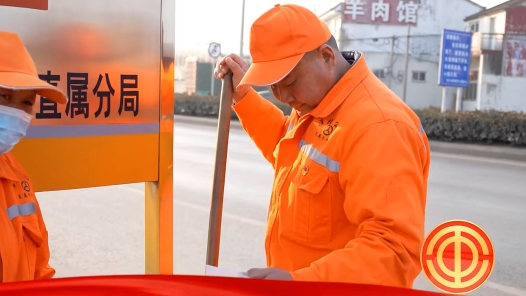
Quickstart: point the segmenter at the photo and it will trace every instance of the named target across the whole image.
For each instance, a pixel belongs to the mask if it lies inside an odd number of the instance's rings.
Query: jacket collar
[[[7,153],[0,155],[0,178],[7,179],[15,181],[22,181],[26,179],[25,173],[23,171],[21,167],[12,155],[11,153]]]
[[[332,88],[323,99],[318,106],[311,111],[308,115],[318,118],[324,118],[328,116],[336,110],[356,87],[366,78],[370,71],[363,55],[363,54],[356,51],[352,51],[350,52],[342,52],[342,54],[351,65],[351,67],[347,72]]]

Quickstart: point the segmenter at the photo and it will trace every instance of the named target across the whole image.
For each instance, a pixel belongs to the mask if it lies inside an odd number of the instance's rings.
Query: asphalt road
[[[491,277],[485,286],[470,295],[526,295],[526,163],[516,163],[490,159],[462,157],[444,154],[435,154],[432,159],[427,210],[426,233],[442,222],[453,219],[462,219],[474,222],[483,228],[492,239],[497,257],[496,264]],[[51,263],[57,270],[57,277],[89,275],[144,274],[144,184],[131,184],[127,185],[67,191],[42,193],[38,195],[50,235]],[[220,267],[236,270],[246,270],[253,267],[265,267],[264,245],[264,235],[269,193],[272,182],[272,169],[242,130],[232,129],[230,138],[220,259]],[[209,209],[215,152],[216,134],[215,127],[181,123],[176,123],[175,133],[174,188],[174,256],[175,274],[204,274]],[[415,284],[415,288],[437,291],[421,274]]]

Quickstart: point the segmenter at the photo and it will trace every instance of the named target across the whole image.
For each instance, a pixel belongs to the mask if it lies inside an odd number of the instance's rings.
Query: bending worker
[[[234,109],[244,129],[276,171],[268,215],[265,245],[268,268],[248,270],[250,278],[308,281],[349,282],[411,288],[420,270],[419,252],[424,238],[424,222],[430,154],[428,141],[416,114],[370,71],[363,54],[355,51],[341,53],[334,38],[325,23],[309,10],[295,5],[277,5],[257,18],[251,29],[250,50],[253,62],[250,67],[236,55],[229,55],[218,64],[215,71],[216,78],[223,79],[228,70],[232,71],[235,90],[233,96]],[[277,99],[293,108],[291,116],[285,116],[276,106],[259,96],[251,87],[269,85]]]
[[[37,94],[60,103],[66,103],[67,98],[59,89],[39,79],[34,62],[16,33],[0,32],[0,89],[0,235],[0,282],[9,282],[52,278],[56,271],[48,265],[50,254],[48,244],[48,235],[34,191],[30,178],[21,166],[10,153],[12,149],[25,135],[32,118],[33,109]]]

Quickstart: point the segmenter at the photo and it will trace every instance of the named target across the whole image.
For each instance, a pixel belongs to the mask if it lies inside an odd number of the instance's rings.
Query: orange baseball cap
[[[290,73],[306,53],[314,50],[328,41],[332,35],[326,23],[321,20],[311,11],[301,6],[295,5],[277,5],[259,17],[254,23],[251,28],[250,39],[250,52],[252,56],[252,63],[239,85],[244,85],[265,86],[274,84],[280,81]]]
[[[35,90],[38,95],[48,98],[58,103],[63,104],[67,102],[67,96],[58,88],[40,79],[37,72],[36,67],[34,62],[18,35],[14,33],[0,31],[0,64],[0,87],[15,90]]]

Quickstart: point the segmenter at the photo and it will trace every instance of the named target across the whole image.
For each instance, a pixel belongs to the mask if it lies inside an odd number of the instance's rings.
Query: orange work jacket
[[[55,270],[48,265],[50,254],[48,244],[48,235],[34,191],[31,181],[24,170],[11,154],[0,155],[0,271],[0,282],[10,282],[53,278]]]
[[[430,154],[428,140],[416,114],[369,70],[363,55],[346,53],[346,57],[353,66],[331,90],[315,109],[300,118],[294,110],[290,116],[286,116],[274,105],[252,90],[233,107],[244,129],[265,157],[273,166],[275,173],[268,216],[265,246],[268,266],[290,271],[294,280],[307,281],[348,282],[406,287],[411,287],[421,268],[419,252],[424,238],[424,222]]]

